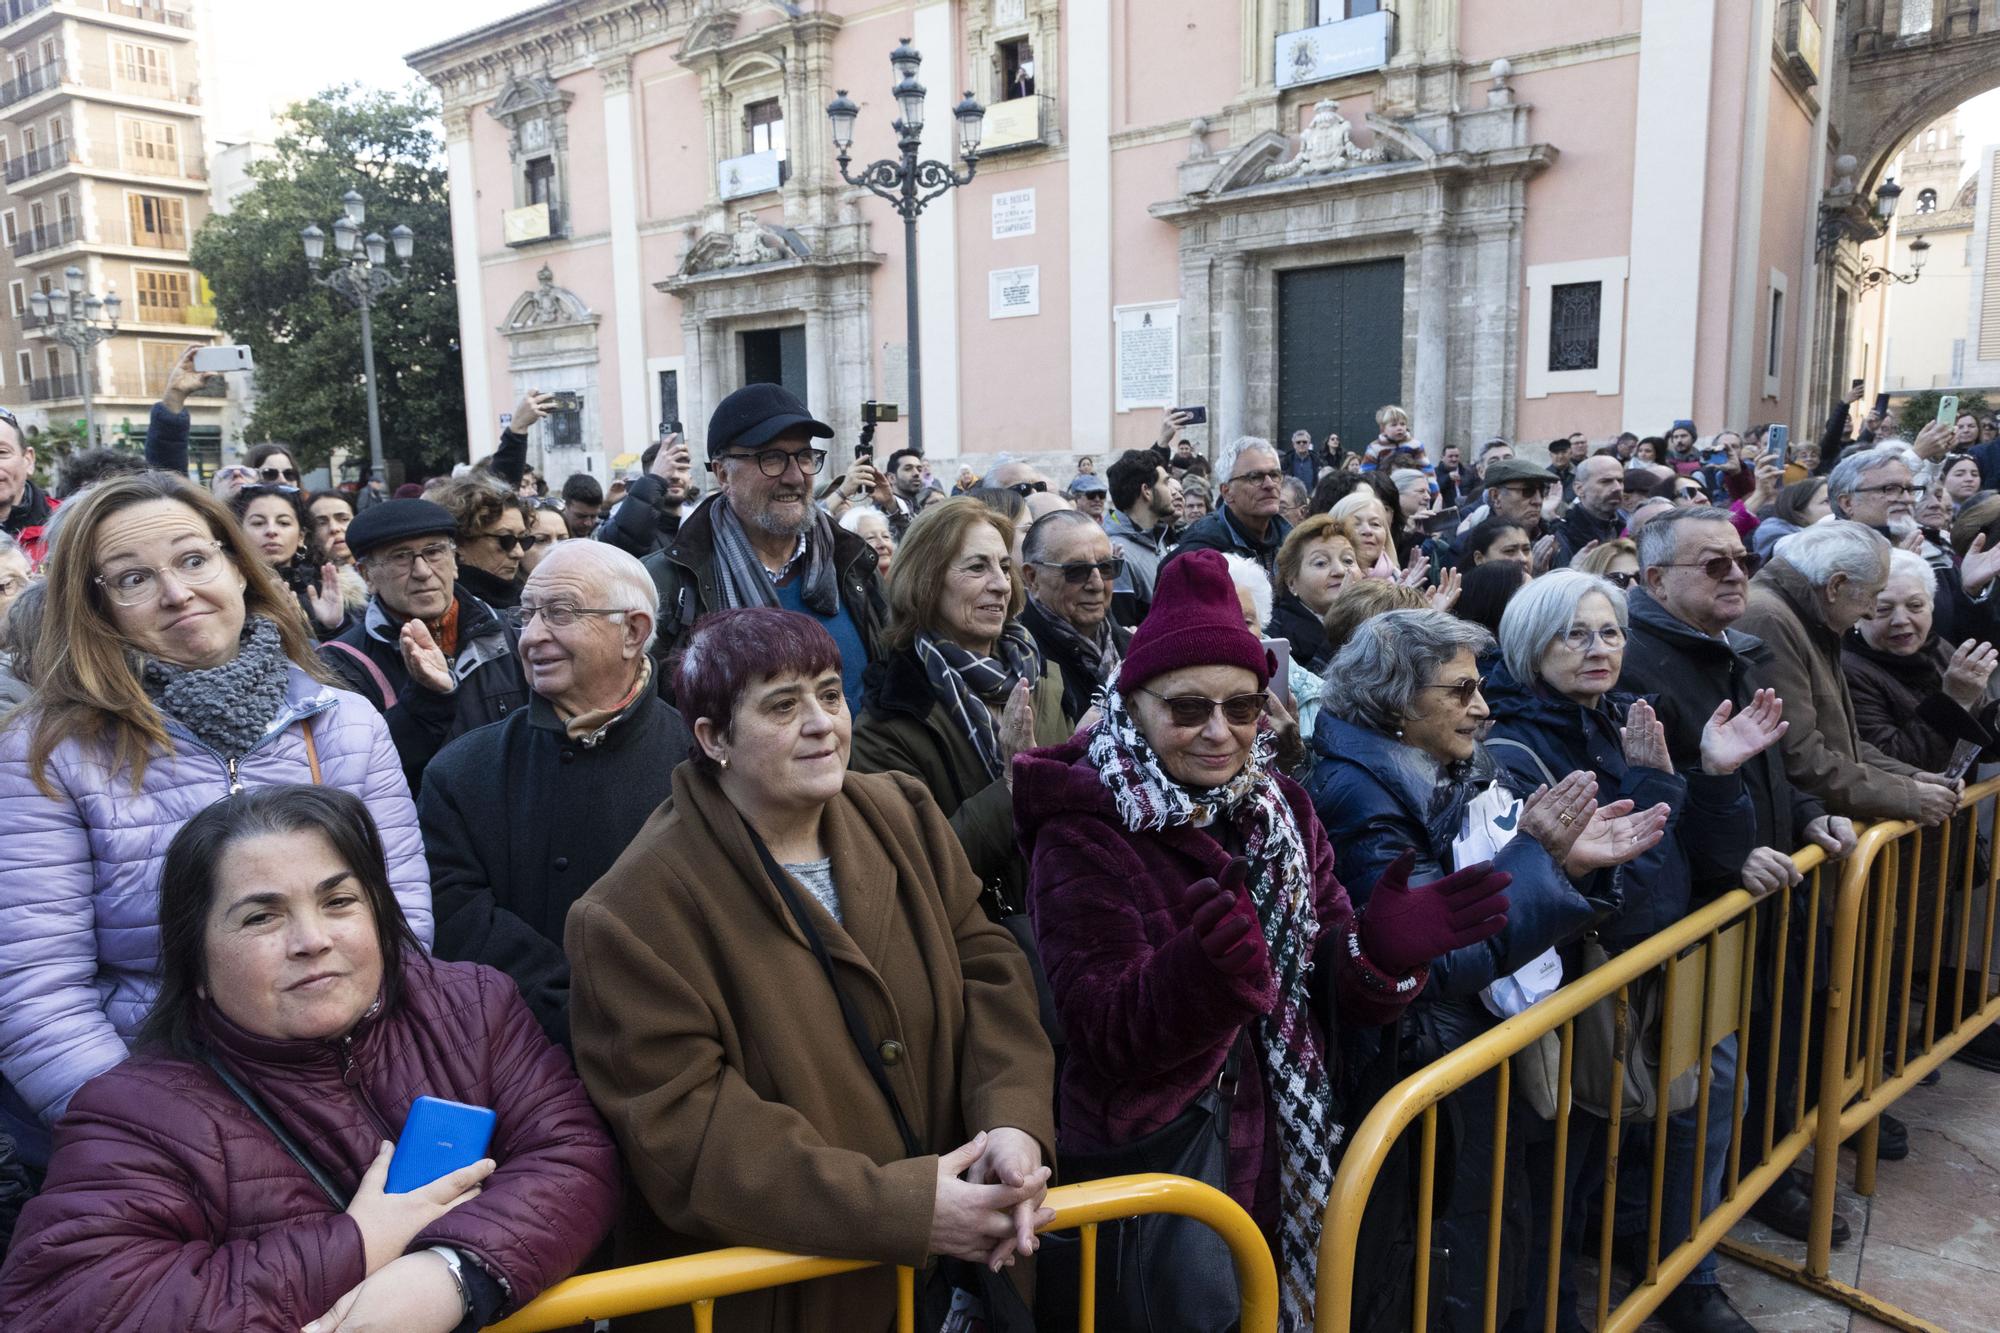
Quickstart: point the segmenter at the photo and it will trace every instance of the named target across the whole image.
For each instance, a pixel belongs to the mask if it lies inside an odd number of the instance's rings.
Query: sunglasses
[[[1048,489],[1047,483],[1043,481],[1028,482],[1024,481],[1012,485],[1007,488],[1024,497],[1035,494],[1046,493]]]
[[[1139,692],[1158,699],[1167,706],[1172,723],[1177,727],[1189,729],[1205,726],[1219,708],[1226,722],[1235,726],[1249,725],[1257,721],[1266,711],[1269,694],[1262,692],[1234,696],[1220,701],[1197,695],[1167,697],[1140,686]]]
[[[1605,573],[1603,577],[1614,583],[1614,585],[1623,590],[1629,590],[1637,580],[1638,575],[1628,572],[1614,571]]]
[[[1107,582],[1113,581],[1121,575],[1126,565],[1123,556],[1115,556],[1110,560],[1098,562],[1083,562],[1059,565],[1037,561],[1032,563],[1043,569],[1058,569],[1062,572],[1065,582],[1071,585],[1082,585],[1088,582],[1094,572],[1099,575]]]
[[[535,538],[530,534],[510,534],[494,532],[488,532],[481,535],[492,539],[504,554],[513,554],[518,550],[532,549],[535,544]]]
[[[1709,580],[1719,583],[1727,579],[1733,569],[1740,569],[1747,578],[1753,571],[1749,554],[1732,556],[1724,555],[1697,562],[1673,562],[1666,566],[1673,568],[1700,568]]]
[[[1444,691],[1453,695],[1458,706],[1467,707],[1483,688],[1484,682],[1480,677],[1475,676],[1447,684],[1435,684],[1419,687],[1423,689]]]
[[[257,473],[264,482],[271,483],[285,482],[297,484],[300,474],[296,468],[290,468],[262,467]]]

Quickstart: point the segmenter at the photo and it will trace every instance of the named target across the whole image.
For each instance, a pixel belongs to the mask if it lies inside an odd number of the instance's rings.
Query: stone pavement
[[[1895,1109],[1911,1130],[1911,1152],[1906,1160],[1879,1164],[1876,1195],[1868,1200],[1851,1192],[1854,1154],[1842,1151],[1840,1207],[1853,1229],[1853,1239],[1832,1254],[1833,1275],[1955,1333],[2000,1332],[2000,1076],[1947,1061],[1938,1086],[1913,1089]],[[1723,1281],[1737,1306],[1761,1333],[1876,1333],[1889,1327],[1779,1279],[1723,1258]],[[1802,1260],[1806,1248],[1746,1219],[1734,1235],[1765,1249]],[[1647,1333],[1664,1328],[1656,1322],[1646,1325]]]

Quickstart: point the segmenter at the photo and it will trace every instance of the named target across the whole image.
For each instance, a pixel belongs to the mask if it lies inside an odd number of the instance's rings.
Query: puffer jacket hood
[[[165,722],[173,747],[150,762],[136,792],[127,773],[110,771],[101,745],[67,738],[50,755],[46,772],[53,799],[32,782],[27,759],[33,706],[11,715],[0,731],[0,881],[24,889],[0,899],[0,1074],[47,1121],[53,1121],[79,1086],[125,1059],[129,1041],[150,1007],[157,989],[159,872],[168,845],[187,819],[235,789],[314,781],[301,724],[309,724],[322,782],[363,798],[381,833],[393,887],[413,930],[428,948],[433,934],[429,879],[412,800],[384,721],[366,700],[322,683],[293,665],[284,704],[257,747],[231,764],[169,717]]]
[[[25,1210],[0,1283],[0,1325],[25,1333],[113,1327],[296,1329],[323,1314],[366,1274],[361,1232],[203,1061],[149,1050],[83,1087],[60,1126],[46,1188]],[[339,1040],[287,1041],[256,1037],[209,1009],[197,1017],[201,1040],[313,1156],[341,1191],[353,1192],[383,1140],[399,1137],[415,1098],[427,1095],[493,1108],[499,1115],[488,1154],[499,1164],[477,1196],[430,1222],[408,1248],[448,1245],[462,1254],[503,1311],[517,1308],[579,1265],[609,1230],[619,1194],[614,1143],[564,1053],[544,1037],[508,978],[484,966],[406,958],[402,998]]]

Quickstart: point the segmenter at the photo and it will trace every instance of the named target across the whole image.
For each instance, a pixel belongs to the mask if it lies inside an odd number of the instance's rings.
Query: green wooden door
[[[1402,370],[1404,265],[1401,258],[1282,272],[1279,276],[1278,409],[1274,429],[1281,448],[1298,428],[1310,431],[1317,445],[1337,430],[1347,451],[1362,449],[1377,436],[1374,414],[1381,406],[1402,401]]]

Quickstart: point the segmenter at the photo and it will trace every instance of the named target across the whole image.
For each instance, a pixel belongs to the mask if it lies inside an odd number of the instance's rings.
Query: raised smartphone
[[[485,1157],[498,1116],[491,1109],[423,1095],[414,1101],[392,1156],[385,1186],[385,1193],[408,1193]]]
[[[246,371],[255,369],[250,347],[232,344],[198,348],[192,359],[191,369],[204,374]]]
[[[1291,657],[1291,646],[1288,640],[1281,638],[1263,638],[1260,643],[1275,656],[1276,668],[1270,680],[1269,688],[1278,701],[1289,711],[1294,709],[1289,683],[1289,672]]]
[[[1940,397],[1936,418],[1938,425],[1953,426],[1959,413],[1959,397],[1954,394],[1945,394]]]
[[[1784,467],[1790,463],[1789,450],[1789,426],[1785,424],[1773,424],[1766,433],[1766,445],[1767,453],[1774,455],[1779,466]]]
[[[1186,418],[1185,425],[1205,425],[1208,421],[1206,405],[1191,405],[1190,406],[1174,407],[1169,409],[1169,415],[1184,415]]]

